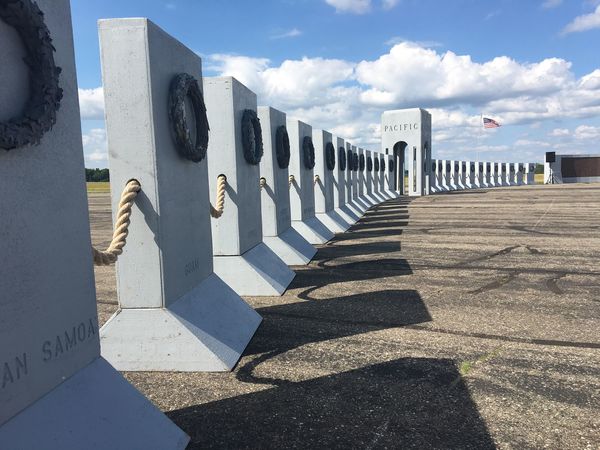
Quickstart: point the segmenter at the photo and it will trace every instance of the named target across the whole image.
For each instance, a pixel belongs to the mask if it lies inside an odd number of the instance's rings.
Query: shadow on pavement
[[[414,358],[402,358],[349,371],[299,382],[280,381],[278,385],[263,391],[169,412],[168,416],[192,437],[189,449],[222,448],[246,448],[259,449],[278,448],[335,449],[357,448],[440,449],[494,449],[495,445],[453,361],[446,359]]]

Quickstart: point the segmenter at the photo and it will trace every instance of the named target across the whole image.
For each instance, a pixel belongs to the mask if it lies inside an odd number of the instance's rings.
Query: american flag
[[[492,119],[485,117],[483,117],[483,124],[484,128],[497,128],[501,126],[499,123]]]

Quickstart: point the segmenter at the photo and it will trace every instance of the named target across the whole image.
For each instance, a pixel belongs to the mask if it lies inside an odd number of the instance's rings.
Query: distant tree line
[[[106,169],[100,169],[96,168],[94,169],[90,169],[86,168],[85,171],[86,178],[86,182],[108,182],[110,178],[109,177],[109,169],[105,168]]]

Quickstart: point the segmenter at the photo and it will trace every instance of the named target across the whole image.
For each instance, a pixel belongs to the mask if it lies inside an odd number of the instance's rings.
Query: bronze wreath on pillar
[[[242,142],[244,158],[250,165],[258,165],[262,158],[263,154],[263,150],[262,131],[260,123],[255,110],[247,109],[243,111],[242,120]]]
[[[290,153],[290,147],[289,136],[286,128],[283,124],[277,128],[276,133],[276,156],[278,165],[281,169],[285,169],[289,167]]]
[[[394,172],[394,162],[393,160],[389,160],[388,165],[388,169],[390,173],[393,172]]]
[[[0,148],[9,150],[39,143],[42,136],[53,127],[56,122],[57,115],[63,95],[63,91],[59,86],[59,77],[62,70],[55,65],[54,56],[55,51],[49,31],[44,21],[44,15],[35,2],[27,0],[0,1],[0,19],[17,31],[23,43],[27,53],[24,61],[28,68],[30,94],[21,116],[12,118],[4,122],[0,122]]]
[[[305,168],[310,170],[314,168],[315,164],[315,151],[311,136],[305,136],[303,139],[302,149],[303,151],[303,160]]]
[[[366,162],[367,171],[370,172],[373,170],[373,161],[371,157],[372,156],[368,156]]]
[[[385,158],[381,157],[380,166],[380,168],[381,172],[385,172],[386,167]]]
[[[378,172],[380,168],[379,159],[379,158],[375,156],[374,159],[374,166],[375,172]]]
[[[325,147],[325,158],[326,166],[328,170],[333,171],[335,168],[335,150],[333,144],[330,142],[328,142]]]
[[[340,146],[338,150],[339,169],[342,171],[346,171],[346,162],[347,164],[346,157],[346,152],[344,148]]]
[[[364,171],[365,167],[365,157],[362,153],[359,157],[359,169],[361,172]]]
[[[359,158],[357,153],[353,153],[353,157],[352,162],[353,160],[352,169],[354,172],[358,171],[359,167]]]
[[[196,78],[189,74],[185,73],[180,73],[173,78],[170,85],[168,106],[169,118],[171,126],[171,134],[176,145],[176,149],[181,156],[194,162],[200,162],[205,158],[207,151],[209,139],[209,125],[203,95]],[[194,143],[192,140],[186,112],[185,100],[188,99],[192,107],[195,118],[196,138]]]
[[[351,150],[349,148],[346,153],[347,155],[347,167],[348,171],[352,171],[353,169],[353,154]]]

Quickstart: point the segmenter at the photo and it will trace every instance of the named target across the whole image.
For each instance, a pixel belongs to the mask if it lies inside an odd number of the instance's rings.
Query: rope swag
[[[325,147],[325,156],[326,166],[328,170],[333,171],[335,168],[335,149],[332,143],[328,142]]]
[[[359,157],[359,169],[362,173],[364,171],[365,167],[365,157],[362,153]]]
[[[302,147],[303,151],[303,160],[305,168],[309,169],[313,169],[315,165],[315,151],[311,136],[305,136],[303,139],[303,143]]]
[[[346,158],[346,152],[344,148],[345,147],[339,147],[338,152],[338,156],[339,168],[341,171],[345,171],[347,163]]]
[[[263,154],[263,150],[262,131],[260,122],[255,111],[250,109],[245,109],[242,118],[242,139],[244,159],[251,165],[258,165],[262,158]]]
[[[206,156],[209,139],[209,125],[203,95],[196,78],[189,74],[185,73],[180,73],[173,78],[170,85],[168,106],[169,118],[171,126],[171,133],[178,152],[183,158],[196,162],[202,161]],[[195,142],[192,141],[191,133],[186,115],[186,99],[188,99],[192,107],[195,118],[196,136]]]
[[[56,124],[57,115],[63,95],[63,91],[59,86],[59,77],[62,70],[54,64],[54,49],[49,31],[44,21],[44,15],[35,2],[27,0],[0,1],[0,19],[17,31],[27,52],[24,62],[27,66],[29,75],[29,86],[30,94],[21,115],[0,123],[0,148],[9,150],[39,143],[42,136]]]
[[[290,153],[290,143],[289,138],[286,127],[282,125],[277,128],[276,133],[276,156],[278,165],[281,169],[285,169],[289,167]]]
[[[366,163],[367,171],[370,172],[373,170],[373,161],[370,155],[369,157],[368,155]]]

